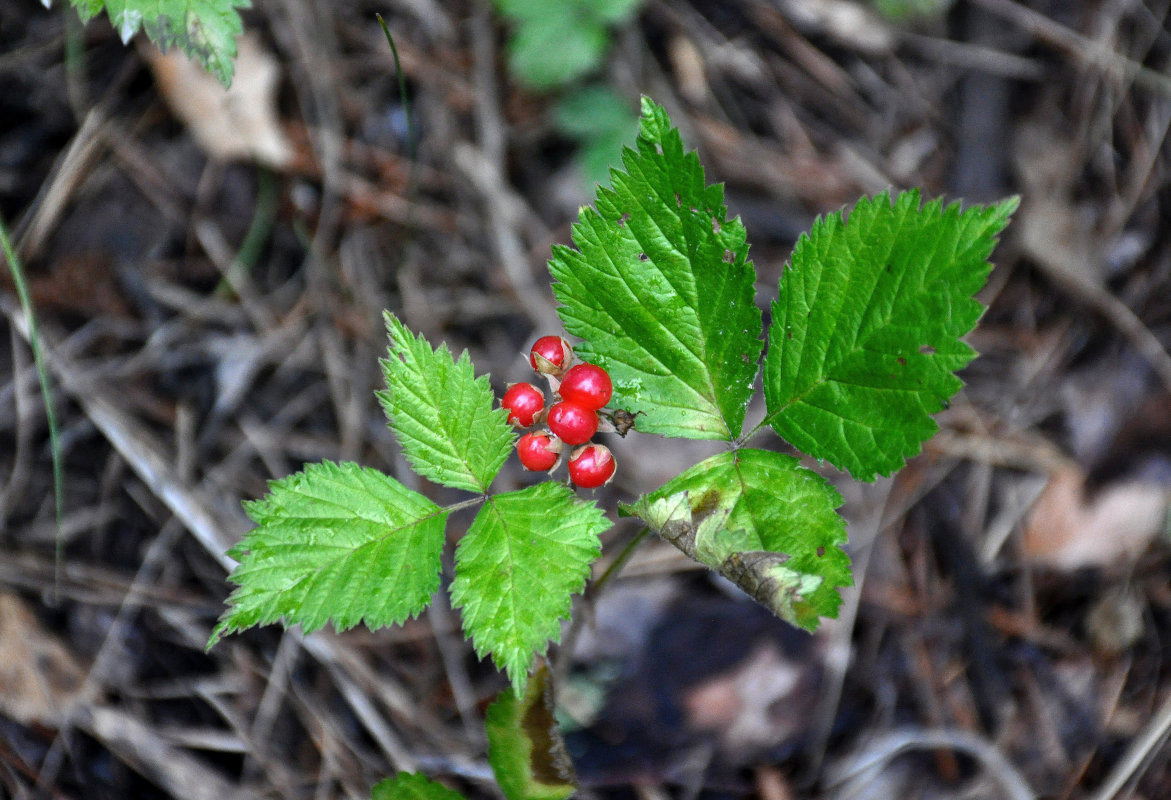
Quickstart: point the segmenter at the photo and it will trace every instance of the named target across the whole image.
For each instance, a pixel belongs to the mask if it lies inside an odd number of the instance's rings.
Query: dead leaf
[[[1168,490],[1160,485],[1138,481],[1124,481],[1105,488],[1092,499],[1087,499],[1085,491],[1085,474],[1075,466],[1053,470],[1047,484],[1025,521],[1023,536],[1024,555],[1031,563],[1063,570],[1073,570],[1084,567],[1102,567],[1138,557],[1164,528],[1168,510]]]
[[[280,76],[277,60],[260,46],[255,37],[245,35],[240,38],[233,83],[227,90],[213,77],[175,48],[164,54],[151,46],[143,50],[163,97],[175,115],[187,126],[198,143],[211,158],[224,161],[253,159],[269,167],[280,169],[289,163],[293,156],[293,148],[283,132],[276,110],[276,92]]]
[[[84,670],[68,649],[57,637],[45,630],[25,602],[15,595],[0,592],[0,713],[23,724],[35,722],[53,726],[61,721],[79,704],[88,701]]]
[[[764,748],[797,735],[808,722],[804,713],[791,713],[797,709],[807,711],[799,698],[809,693],[811,668],[807,662],[788,660],[772,642],[761,644],[735,669],[712,678],[690,689],[682,699],[688,723],[693,730],[718,732],[721,746],[725,752],[739,752]]]

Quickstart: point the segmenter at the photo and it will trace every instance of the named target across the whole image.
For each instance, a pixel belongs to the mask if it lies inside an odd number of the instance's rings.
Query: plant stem
[[[621,570],[627,563],[637,547],[652,533],[649,527],[643,527],[628,543],[597,580],[590,585],[583,598],[587,602],[592,602],[598,594]],[[564,640],[552,660],[551,671],[552,685],[554,689],[563,683],[575,642],[582,626],[585,615],[579,612],[572,615]]]
[[[29,343],[33,356],[44,405],[49,432],[54,484],[54,507],[57,530],[55,553],[55,570],[59,572],[62,561],[63,542],[62,527],[64,512],[64,476],[56,415],[53,404],[48,368],[42,353],[37,323],[28,286],[21,263],[12,244],[5,221],[0,216],[0,243],[9,266],[26,323]]]

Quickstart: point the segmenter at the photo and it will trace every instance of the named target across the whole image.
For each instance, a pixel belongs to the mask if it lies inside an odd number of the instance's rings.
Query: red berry
[[[522,465],[526,469],[532,471],[544,471],[551,470],[558,460],[561,443],[554,439],[546,432],[530,432],[521,437],[517,444],[517,452]]]
[[[598,417],[595,411],[568,401],[563,401],[552,406],[549,410],[547,422],[552,432],[565,443],[571,445],[584,444],[593,436],[598,427]]]
[[[558,391],[563,400],[576,403],[586,408],[597,410],[603,408],[610,400],[612,393],[612,381],[606,370],[596,365],[583,363],[574,366],[568,370],[562,379]]]
[[[510,385],[502,398],[501,406],[509,411],[508,422],[521,427],[530,427],[534,422],[534,418],[544,407],[545,399],[543,394],[532,385],[525,382]]]
[[[574,450],[568,464],[569,475],[574,484],[582,488],[593,489],[608,483],[615,473],[616,463],[610,450],[605,445],[591,444]]]
[[[573,359],[573,352],[569,343],[563,338],[559,336],[543,336],[534,343],[530,351],[530,364],[537,372],[554,376],[559,375],[566,369]]]

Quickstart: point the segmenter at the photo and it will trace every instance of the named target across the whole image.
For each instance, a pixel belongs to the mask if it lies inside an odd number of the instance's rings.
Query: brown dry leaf
[[[1088,502],[1085,493],[1085,475],[1079,468],[1065,467],[1052,472],[1048,483],[1025,521],[1023,535],[1024,556],[1032,563],[1064,570],[1107,566],[1123,560],[1136,558],[1164,528],[1168,511],[1169,493],[1163,486],[1137,481],[1124,481],[1105,488]]]
[[[52,726],[63,719],[79,704],[89,699],[83,691],[85,687],[85,672],[67,648],[52,634],[42,628],[37,618],[18,596],[0,592],[0,713],[24,724],[36,722]]]
[[[801,705],[799,697],[808,696],[810,687],[810,668],[808,664],[788,660],[773,643],[757,646],[748,658],[733,670],[714,677],[693,688],[682,698],[689,726],[696,731],[718,731],[721,747],[727,752],[761,749],[798,734],[808,722],[804,713],[791,713]]]
[[[240,38],[233,83],[227,90],[215,79],[176,48],[164,54],[152,47],[145,48],[144,52],[163,97],[174,113],[190,130],[195,139],[211,158],[224,161],[251,159],[278,170],[288,164],[293,156],[293,149],[281,127],[276,108],[276,92],[280,76],[278,62],[253,37],[246,35]]]

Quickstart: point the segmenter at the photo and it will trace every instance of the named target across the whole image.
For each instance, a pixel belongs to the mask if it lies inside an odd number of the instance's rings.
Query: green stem
[[[60,570],[63,555],[64,476],[56,414],[52,400],[49,371],[41,349],[38,328],[29,290],[22,266],[11,241],[5,221],[0,216],[0,243],[10,270],[26,322],[29,343],[33,356],[45,410],[49,433],[54,485],[54,505],[57,530],[55,553],[55,569]]]
[[[416,160],[417,152],[417,144],[414,126],[406,87],[405,76],[403,72],[395,43],[391,33],[381,14],[376,14],[377,19],[390,46],[395,67],[400,95],[407,126],[407,135],[408,157],[411,165],[412,171]],[[407,186],[411,186],[413,182],[409,176]]]
[[[610,580],[614,578],[628,562],[637,547],[652,533],[649,527],[643,527],[631,540],[602,574],[591,586],[588,593],[590,597],[596,596]]]
[[[257,199],[253,217],[248,230],[229,269],[250,273],[259,259],[261,251],[269,239],[275,222],[279,203],[278,183],[275,173],[261,166],[258,170]],[[229,278],[225,275],[215,289],[216,294],[222,296],[231,291]]]
[[[580,611],[573,615],[561,645],[557,650],[551,668],[552,684],[554,688],[563,684],[573,649],[585,617]],[[652,533],[649,527],[643,527],[630,541],[596,581],[591,584],[584,595],[591,601],[619,573],[629,560],[638,546]]]

